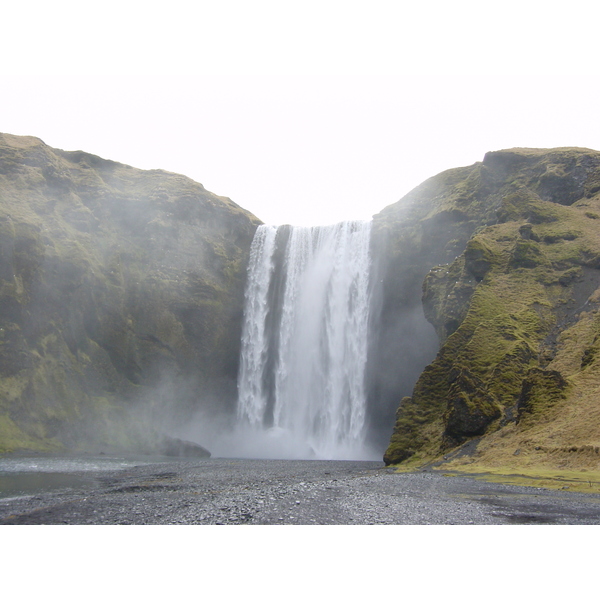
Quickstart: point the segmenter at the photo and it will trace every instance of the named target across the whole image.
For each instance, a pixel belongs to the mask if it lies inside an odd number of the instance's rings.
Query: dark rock
[[[209,451],[202,446],[196,443],[166,436],[165,437],[162,444],[162,451],[165,456],[188,458],[210,458],[211,454]]]
[[[559,371],[539,368],[531,368],[523,382],[522,389],[517,402],[517,422],[531,424],[543,417],[552,407],[565,398],[568,383]]]
[[[467,370],[454,370],[450,372],[451,385],[448,396],[448,408],[445,418],[446,424],[444,436],[451,439],[454,444],[461,443],[470,437],[484,434],[488,426],[501,416],[501,411],[495,399],[485,390],[483,382]]]

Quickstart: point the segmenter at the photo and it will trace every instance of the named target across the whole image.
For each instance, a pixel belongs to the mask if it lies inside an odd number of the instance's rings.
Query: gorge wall
[[[600,153],[575,147],[548,150],[516,149],[487,153],[482,162],[438,174],[374,217],[371,228],[370,332],[365,384],[367,443],[383,455],[386,463],[413,467],[441,460],[449,466],[470,464],[591,468],[600,467],[600,312]],[[163,171],[143,171],[81,152],[54,150],[36,138],[0,134],[0,450],[97,450],[125,448],[151,452],[159,450],[163,434],[198,420],[216,424],[235,419],[244,293],[249,251],[259,220],[228,199],[214,195],[186,177]]]
[[[37,138],[0,134],[0,451],[24,448],[40,450],[127,447],[131,449],[155,449],[160,432],[202,411],[213,418],[234,412],[247,256],[258,220],[228,199],[211,194],[199,184],[183,176],[159,170],[143,171],[81,152],[66,152],[50,148]]]
[[[375,344],[373,365],[384,364],[387,374],[382,383],[376,367],[372,379],[380,389],[380,400],[399,387],[389,361],[400,352],[410,354],[411,338],[395,338],[394,325],[422,298],[424,314],[437,333],[440,348],[434,360],[424,368],[413,389],[399,402],[391,441],[383,459],[388,464],[420,465],[444,457],[447,465],[543,466],[583,468],[600,466],[600,405],[598,401],[600,328],[600,153],[591,150],[563,148],[548,150],[516,149],[487,153],[482,163],[438,174],[374,217],[373,232],[381,284],[381,333]]]

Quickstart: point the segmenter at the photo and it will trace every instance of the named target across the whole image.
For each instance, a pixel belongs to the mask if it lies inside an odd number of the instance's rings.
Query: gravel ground
[[[26,496],[0,499],[0,524],[352,524],[600,524],[600,496],[489,483],[465,476],[446,477],[442,474],[430,472],[399,474],[374,462],[211,459],[194,461],[158,462],[100,474],[78,473],[87,482],[83,486],[36,493]]]

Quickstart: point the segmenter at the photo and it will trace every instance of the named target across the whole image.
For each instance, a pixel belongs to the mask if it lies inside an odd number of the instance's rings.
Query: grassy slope
[[[235,380],[245,263],[257,219],[229,200],[209,193],[199,184],[183,176],[162,171],[143,171],[81,152],[65,152],[50,148],[36,138],[0,134],[0,451],[19,448],[48,449],[89,445],[93,441],[127,446],[139,431],[161,424],[171,409],[212,403],[213,387]]]
[[[578,149],[546,151],[520,149],[489,154],[483,164],[474,166],[461,183],[453,183],[442,196],[419,198],[421,205],[441,203],[460,211],[477,204],[494,210],[495,220],[485,208],[463,252],[450,264],[434,266],[424,282],[425,313],[435,325],[443,345],[435,361],[422,373],[411,398],[404,399],[398,411],[396,425],[386,456],[387,462],[419,466],[446,456],[443,467],[477,470],[508,469],[519,472],[543,469],[598,469],[600,465],[600,404],[598,396],[600,367],[596,357],[599,344],[600,309],[600,153]],[[476,177],[481,181],[466,194],[459,190]]]

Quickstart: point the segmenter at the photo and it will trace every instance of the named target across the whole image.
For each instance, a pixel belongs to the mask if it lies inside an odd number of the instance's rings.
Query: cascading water
[[[282,458],[370,458],[365,447],[366,401],[364,375],[367,358],[367,331],[369,315],[370,222],[344,222],[336,225],[319,227],[259,226],[252,244],[246,291],[241,360],[238,382],[238,423],[258,436],[275,443]]]

